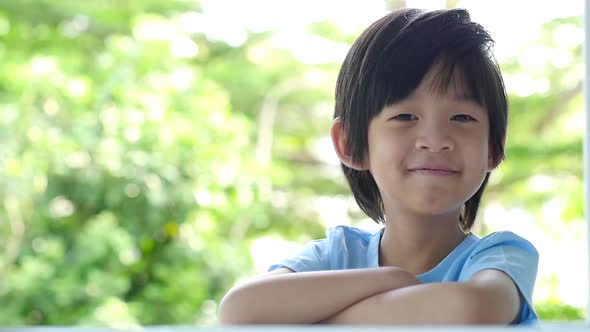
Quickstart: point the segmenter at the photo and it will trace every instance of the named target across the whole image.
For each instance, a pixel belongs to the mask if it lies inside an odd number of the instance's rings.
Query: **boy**
[[[331,134],[343,170],[357,203],[368,216],[386,227],[374,234],[351,227],[341,226],[328,229],[326,238],[309,243],[299,254],[271,267],[267,275],[234,288],[223,299],[219,314],[220,322],[227,324],[531,324],[538,320],[532,305],[532,294],[537,270],[538,254],[532,244],[510,232],[499,232],[480,238],[469,232],[476,218],[478,206],[491,172],[503,160],[507,121],[507,100],[500,71],[490,52],[492,39],[480,25],[473,23],[465,10],[445,10],[429,12],[413,9],[403,9],[387,15],[370,26],[355,42],[342,65],[336,88],[336,105]]]

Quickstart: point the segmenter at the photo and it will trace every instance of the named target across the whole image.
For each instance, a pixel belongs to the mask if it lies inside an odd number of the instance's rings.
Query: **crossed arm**
[[[223,299],[220,307],[219,318],[222,324],[421,324],[508,324],[516,319],[520,306],[519,293],[512,279],[502,272],[495,270],[483,270],[476,274],[468,282],[423,284],[411,274],[401,269],[393,267],[382,267],[373,269],[365,269],[292,273],[287,269],[282,269],[234,288]]]

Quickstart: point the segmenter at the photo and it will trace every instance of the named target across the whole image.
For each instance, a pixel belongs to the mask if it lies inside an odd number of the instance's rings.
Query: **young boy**
[[[336,88],[336,105],[331,135],[344,172],[358,205],[368,216],[385,226],[375,235],[356,228],[343,226],[327,229],[327,238],[310,242],[299,254],[271,267],[267,275],[235,287],[223,299],[218,316],[223,324],[532,324],[538,320],[531,303],[539,255],[531,243],[510,232],[499,232],[480,238],[470,232],[490,173],[503,160],[507,121],[507,100],[500,71],[490,51],[493,40],[481,26],[472,22],[465,10],[444,10],[429,12],[413,9],[403,9],[387,15],[370,26],[355,42],[342,65]]]

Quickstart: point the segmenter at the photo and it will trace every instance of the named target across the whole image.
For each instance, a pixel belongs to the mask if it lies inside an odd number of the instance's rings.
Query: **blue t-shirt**
[[[479,271],[486,269],[494,269],[502,271],[511,277],[517,286],[523,298],[518,324],[525,325],[537,324],[538,317],[534,310],[532,299],[532,295],[536,277],[538,264],[538,253],[532,244],[526,240],[511,232],[496,232],[482,238],[477,237],[471,233],[445,258],[433,269],[416,277],[423,283],[444,282],[459,282],[468,280]],[[345,226],[337,226],[326,229],[327,238],[313,241],[309,243],[296,255],[270,267],[269,272],[284,266],[296,272],[368,268],[379,268],[379,245],[383,229],[375,233],[371,233],[357,228]]]

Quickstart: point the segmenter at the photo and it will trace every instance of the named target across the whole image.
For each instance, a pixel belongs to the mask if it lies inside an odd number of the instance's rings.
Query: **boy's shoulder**
[[[513,232],[509,231],[497,231],[480,238],[474,235],[473,236],[477,239],[476,244],[479,249],[484,249],[501,245],[508,246],[512,246],[521,247],[524,249],[528,249],[532,251],[537,251],[533,244],[528,240]]]
[[[349,240],[359,240],[368,241],[372,238],[379,233],[380,234],[383,230],[383,228],[376,231],[371,231],[352,226],[342,225],[327,227],[325,234],[327,238],[332,241],[340,239]]]

